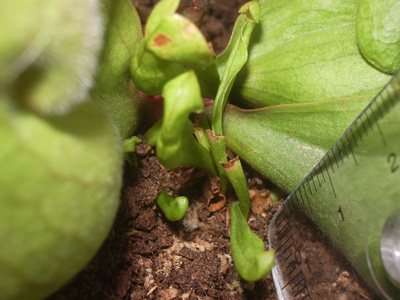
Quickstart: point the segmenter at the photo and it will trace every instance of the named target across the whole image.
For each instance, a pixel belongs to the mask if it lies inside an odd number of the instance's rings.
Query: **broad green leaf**
[[[273,106],[261,109],[243,110],[229,104],[225,110],[223,127],[224,133],[227,138],[227,146],[241,158],[267,178],[287,192],[292,191],[311,170],[314,165],[320,160],[325,153],[336,141],[358,115],[369,103],[369,98],[342,99],[286,105]]]
[[[357,1],[349,0],[333,0],[329,1],[321,0],[310,1],[306,0],[266,0],[260,2],[261,9],[260,22],[254,28],[249,47],[249,59],[237,77],[231,94],[232,98],[241,99],[252,106],[257,107],[289,103],[309,102],[348,97],[368,96],[371,100],[390,78],[367,63],[360,53],[357,45],[356,32]]]
[[[358,5],[357,23],[356,25],[358,46],[362,54],[366,60],[378,69],[388,74],[394,74],[400,66],[400,0],[359,0]]]
[[[246,220],[241,211],[237,202],[234,202],[231,207],[231,225],[230,240],[233,259],[235,266],[239,274],[244,280],[252,282],[260,280],[266,276],[271,270],[274,265],[274,251],[265,251],[264,242],[254,233],[253,233],[248,225]]]
[[[164,104],[164,115],[161,122],[156,124],[156,129],[152,131],[152,140],[157,139],[156,146],[157,156],[162,164],[168,168],[175,168],[184,165],[189,165],[201,167],[216,175],[215,166],[210,152],[195,140],[193,125],[189,119],[190,113],[200,112],[204,106],[200,93],[200,88],[194,71],[189,71],[168,82],[163,88]]]
[[[117,130],[103,111],[91,101],[85,101],[63,116],[49,116],[40,118],[34,113],[19,106],[16,102],[5,96],[0,97],[0,135],[1,139],[0,154],[0,298],[10,300],[31,300],[42,299],[63,285],[81,270],[93,257],[108,234],[118,207],[122,176],[122,152],[120,138]]]
[[[118,127],[123,138],[128,138],[134,133],[139,121],[139,113],[141,97],[130,76],[130,64],[132,56],[136,53],[138,46],[143,39],[142,34],[140,21],[135,8],[130,0],[116,0],[108,7],[104,7],[104,14],[108,16],[107,28],[105,36],[105,42],[102,54],[100,60],[100,64],[98,72],[95,78],[95,85],[91,92],[92,99],[99,103],[111,117]]]
[[[187,198],[187,197],[182,196],[174,198],[165,192],[165,190],[161,190],[161,192],[157,199],[157,203],[162,210],[168,220],[172,221],[176,221],[181,220],[184,216],[187,210],[189,202]]]
[[[68,112],[73,106],[87,98],[87,92],[92,84],[92,77],[97,67],[98,59],[102,45],[103,23],[98,1],[90,1],[68,0],[55,1],[45,0],[40,2],[33,0],[24,0],[20,1],[6,0],[1,2],[0,19],[0,80],[0,92],[12,94],[14,99],[40,114],[62,114]]]
[[[243,5],[239,11],[241,14],[236,23],[241,25],[237,25],[233,28],[240,33],[232,33],[237,38],[231,41],[229,45],[230,50],[226,53],[229,53],[221,78],[221,82],[218,89],[213,108],[212,122],[211,123],[214,134],[219,135],[223,135],[222,126],[222,117],[225,106],[235,80],[236,76],[248,59],[248,45],[255,25],[259,20],[253,18],[258,18],[260,9],[258,0],[254,0]]]

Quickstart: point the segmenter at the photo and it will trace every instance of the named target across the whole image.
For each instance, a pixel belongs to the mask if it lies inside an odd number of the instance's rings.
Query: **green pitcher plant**
[[[263,241],[251,231],[247,221],[250,213],[250,200],[241,160],[251,166],[286,193],[294,189],[400,66],[400,0],[315,0],[252,0],[241,7],[228,45],[222,55],[216,56],[195,24],[177,12],[180,0],[161,0],[154,8],[143,31],[136,9],[130,0],[52,1],[4,0],[0,13],[0,66],[0,300],[43,299],[59,288],[81,270],[96,253],[109,232],[116,214],[122,181],[122,167],[125,159],[135,169],[134,146],[141,142],[134,134],[141,123],[142,106],[146,105],[144,94],[164,96],[164,116],[144,134],[149,144],[155,147],[157,156],[165,167],[174,168],[184,165],[196,166],[218,176],[221,192],[234,191],[238,200],[230,204],[231,217],[230,238],[233,261],[240,276],[247,281],[261,280],[274,265],[274,253],[266,250]],[[188,198],[173,197],[162,191],[156,202],[169,221],[181,221],[188,206]],[[214,99],[213,104],[206,107],[202,98]],[[233,152],[237,157],[228,157],[227,152]]]

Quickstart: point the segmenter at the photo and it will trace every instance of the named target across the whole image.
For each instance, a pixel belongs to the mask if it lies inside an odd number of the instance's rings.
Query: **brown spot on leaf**
[[[153,41],[153,47],[158,48],[160,48],[166,45],[167,44],[172,42],[172,40],[170,38],[163,34],[160,34],[156,36]]]

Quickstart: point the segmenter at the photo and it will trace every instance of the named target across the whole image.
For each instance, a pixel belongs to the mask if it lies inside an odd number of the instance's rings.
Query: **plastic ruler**
[[[279,299],[339,299],[340,291],[352,271],[348,271],[349,265],[373,292],[366,295],[360,295],[361,299],[372,299],[376,297],[391,299],[400,299],[400,105],[400,72],[398,71],[387,85],[371,102],[297,188],[286,199],[272,220],[269,231],[269,245],[276,253],[276,264],[272,271]],[[354,288],[353,284],[348,284],[348,288]]]

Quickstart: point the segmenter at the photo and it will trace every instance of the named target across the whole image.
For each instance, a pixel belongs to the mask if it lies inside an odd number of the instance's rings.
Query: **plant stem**
[[[240,161],[239,156],[227,162],[222,164],[223,167],[227,176],[235,191],[237,197],[239,201],[239,206],[244,217],[247,219],[249,215],[250,209],[250,198],[245,177],[243,171]]]

